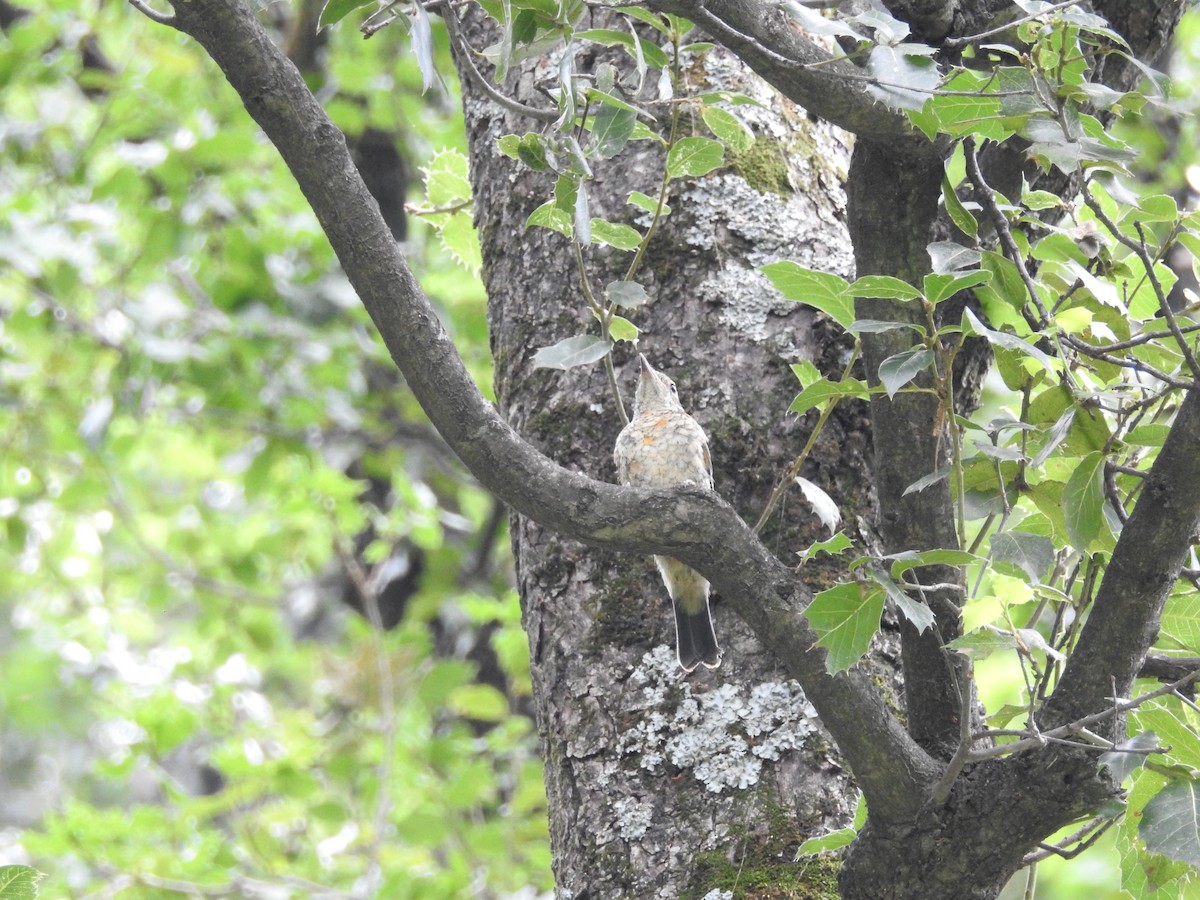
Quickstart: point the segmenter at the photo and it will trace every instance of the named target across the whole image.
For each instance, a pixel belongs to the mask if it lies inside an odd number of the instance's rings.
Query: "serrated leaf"
[[[642,236],[636,229],[621,223],[613,223],[597,218],[592,218],[590,222],[592,242],[606,244],[620,250],[633,251],[641,244]]]
[[[715,136],[736,152],[744,152],[750,149],[754,142],[755,138],[754,134],[742,120],[726,110],[710,106],[704,106],[701,113],[703,120]]]
[[[679,140],[673,145],[668,153],[666,166],[668,177],[673,178],[703,176],[724,164],[724,147],[718,142],[707,138],[697,137],[687,137]]]
[[[30,867],[22,865],[2,865],[0,869],[0,900],[35,900],[39,893],[38,882],[44,877],[44,873]]]
[[[640,334],[640,330],[631,322],[627,319],[621,316],[613,316],[609,324],[609,333],[612,339],[616,341],[624,341],[632,343],[636,343]]]
[[[868,89],[871,94],[893,108],[907,110],[920,110],[929,97],[930,92],[939,87],[941,76],[936,65],[923,53],[917,54],[918,45],[902,46],[876,45],[870,49],[867,61],[867,72],[880,83],[868,83]]]
[[[849,291],[854,297],[900,300],[913,300],[922,297],[921,292],[914,286],[898,278],[884,275],[871,275],[859,278],[849,285]]]
[[[994,628],[990,626],[985,626],[977,630],[965,634],[949,643],[947,647],[969,656],[976,661],[985,658],[998,650],[1008,650],[1015,649],[1017,645],[1015,640],[1011,634]]]
[[[791,0],[787,0],[781,6],[793,20],[797,22],[804,31],[816,35],[829,35],[847,37],[864,42],[868,39],[862,34],[857,32],[835,17],[826,19],[818,10],[811,9]]]
[[[441,151],[433,157],[428,166],[422,168],[427,205],[437,208],[448,206],[471,199],[472,191],[469,176],[469,164],[465,155],[458,151],[450,149]]]
[[[482,265],[482,253],[477,233],[470,214],[465,212],[457,212],[449,217],[439,228],[440,237],[444,247],[462,267],[473,274],[478,274]]]
[[[643,305],[649,301],[649,297],[644,287],[636,281],[622,281],[611,281],[605,288],[605,297],[611,302],[626,308],[635,308]]]
[[[1105,520],[1103,511],[1104,499],[1103,471],[1105,457],[1101,451],[1094,451],[1083,458],[1073,471],[1063,491],[1062,508],[1068,536],[1073,546],[1082,553],[1087,553],[1092,544],[1100,535]]]
[[[608,355],[613,345],[611,341],[606,341],[597,335],[575,335],[548,347],[539,349],[534,355],[533,364],[535,368],[547,368],[566,369],[595,362]]]
[[[979,557],[967,551],[948,548],[938,548],[924,551],[904,551],[883,557],[891,561],[890,570],[892,577],[899,578],[912,569],[929,566],[941,566],[960,567],[980,561]]]
[[[827,650],[826,669],[831,674],[847,669],[856,663],[866,652],[879,627],[885,596],[883,590],[855,582],[837,585],[818,594],[803,613],[818,636],[818,644]]]
[[[991,556],[993,562],[1010,564],[1025,573],[1032,584],[1041,584],[1053,565],[1055,558],[1055,545],[1049,537],[1016,530],[994,533],[990,538]]]
[[[902,496],[906,496],[911,493],[922,491],[932,485],[939,482],[947,477],[949,473],[949,468],[941,468],[924,476],[906,487]]]
[[[884,360],[880,365],[878,375],[890,399],[894,397],[895,393],[910,382],[919,374],[932,366],[934,357],[931,351],[923,347],[916,347],[894,355]]]
[[[1193,780],[1177,780],[1169,783],[1153,798],[1145,806],[1138,833],[1150,851],[1196,867],[1200,866],[1200,782]]]
[[[814,307],[832,317],[844,328],[848,328],[854,320],[854,301],[846,281],[832,274],[811,270],[791,261],[782,261],[762,266],[762,271],[786,299],[804,303]]]
[[[845,533],[840,531],[827,540],[814,543],[804,550],[797,553],[803,563],[820,553],[826,553],[832,555],[837,555],[852,547],[852,543]]]

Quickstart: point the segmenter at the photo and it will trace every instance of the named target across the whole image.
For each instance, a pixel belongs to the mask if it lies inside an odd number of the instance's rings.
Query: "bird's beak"
[[[641,372],[641,377],[648,378],[652,376],[654,371],[644,355],[639,353],[639,360]]]

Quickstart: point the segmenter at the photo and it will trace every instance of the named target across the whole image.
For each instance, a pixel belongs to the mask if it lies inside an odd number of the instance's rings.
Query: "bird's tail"
[[[706,599],[702,611],[695,613],[686,612],[680,603],[674,603],[677,638],[677,651],[680,664],[685,671],[690,672],[702,664],[710,669],[720,666],[721,656]]]
[[[656,556],[655,560],[673,602],[676,626],[678,660],[683,669],[689,673],[702,664],[709,668],[716,668],[721,663],[721,652],[717,643],[709,609],[709,584],[700,574],[671,557]]]

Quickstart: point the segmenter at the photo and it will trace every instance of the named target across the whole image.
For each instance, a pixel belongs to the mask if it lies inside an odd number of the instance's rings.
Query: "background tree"
[[[479,19],[463,22],[458,61],[471,68],[469,47],[493,40],[501,79],[529,45],[569,33],[584,46],[553,67],[531,58],[509,96],[479,81],[466,102],[500,403],[510,423],[574,469],[603,474],[619,419],[594,413],[616,373],[573,369],[568,380],[548,380],[535,366],[611,358],[612,341],[636,334],[616,309],[653,303],[637,316],[711,433],[723,503],[698,491],[633,494],[553,466],[493,415],[467,377],[320,109],[244,9],[223,4],[180,3],[171,22],[204,43],[289,164],[410,386],[441,434],[485,485],[520,510],[513,536],[546,758],[558,881],[565,892],[681,894],[728,886],[823,879],[823,866],[795,867],[789,847],[850,812],[814,725],[809,700],[861,785],[869,811],[840,875],[843,896],[992,896],[1038,841],[1117,796],[1129,753],[1111,755],[1127,698],[1191,542],[1197,519],[1188,467],[1196,438],[1186,399],[1169,430],[1137,433],[1151,416],[1168,419],[1195,374],[1187,334],[1167,304],[1160,258],[1193,223],[1156,197],[1129,208],[1116,180],[1087,182],[1092,211],[1069,233],[1052,217],[1070,209],[1079,169],[1120,175],[1124,150],[1087,109],[1142,105],[1128,58],[1153,55],[1174,26],[1178,3],[1128,28],[1119,9],[1103,10],[1132,46],[1123,54],[1103,21],[1072,10],[1028,9],[1003,47],[959,54],[992,38],[993,10],[959,8],[944,16],[877,10],[838,26],[789,7],[807,30],[835,29],[866,67],[828,60],[772,4],[712,4],[686,13],[793,101],[856,133],[846,209],[859,281],[851,287],[826,271],[848,272],[839,227],[837,136],[754,84],[726,52],[697,43],[690,23],[629,9],[640,30],[610,30],[599,12],[533,3],[491,10],[500,27],[485,40]],[[718,619],[731,662],[703,679],[682,683],[660,645],[670,626],[645,612],[659,590],[648,569],[569,544],[545,528],[615,550],[672,552],[710,576],[726,603]],[[942,646],[979,656],[1004,646],[1023,652],[1029,684],[1016,734],[978,734],[967,657]],[[1010,421],[984,424],[977,451],[962,438],[980,352],[964,334],[996,347],[1004,381],[1020,400]],[[888,708],[887,675],[859,662],[886,601],[894,604],[906,685],[904,723]],[[1170,767],[1142,770],[1135,810],[1170,776],[1147,813],[1172,827],[1192,790],[1185,726]],[[834,522],[831,494],[852,528],[825,549],[860,548],[846,583],[810,597],[846,571],[844,561],[794,572],[790,563]],[[755,535],[732,509],[753,520],[799,472],[817,516],[792,501]],[[1177,690],[1161,703],[1139,696],[1138,713],[1169,727],[1191,716]],[[504,139],[495,101],[505,113],[563,125]],[[772,282],[827,314],[778,306],[755,269],[767,263]],[[969,590],[982,624],[1007,623],[962,638],[961,605]],[[777,423],[795,373],[805,389],[792,408],[816,421]],[[862,408],[845,400],[870,396],[875,453],[869,476]],[[534,353],[538,346],[579,331],[590,306],[600,333]],[[418,7],[413,42],[429,80],[432,58]],[[1020,177],[1024,156],[1052,173],[1025,193]],[[1171,875],[1132,857],[1130,885]],[[1090,265],[1100,228],[1124,247]],[[512,237],[525,220],[548,227],[513,249]],[[1024,581],[1025,595],[1002,591],[1004,565]],[[770,100],[771,113],[735,105],[741,94]],[[964,316],[954,294],[969,288],[981,305]],[[1185,861],[1193,844],[1155,843]],[[964,170],[974,203],[953,192]],[[629,61],[590,47],[628,46]],[[1107,811],[1073,840],[1107,827]],[[562,295],[575,282],[587,306]],[[1189,620],[1187,592],[1171,602]],[[1121,381],[1121,367],[1154,380]],[[851,376],[861,351],[867,382]],[[545,101],[546,72],[559,108]],[[1145,736],[1136,751],[1163,751]]]

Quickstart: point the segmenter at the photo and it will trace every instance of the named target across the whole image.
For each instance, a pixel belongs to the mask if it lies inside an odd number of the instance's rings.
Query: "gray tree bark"
[[[731,886],[740,867],[759,877],[797,878],[793,850],[803,839],[847,823],[855,803],[846,772],[802,691],[718,595],[713,616],[725,659],[720,669],[684,675],[675,661],[673,623],[667,595],[649,556],[595,551],[518,514],[512,518],[512,539],[531,654],[536,711],[544,745],[556,878],[563,897],[701,897],[714,886]],[[690,76],[707,89],[742,90],[759,97],[768,108],[754,111],[755,157],[694,180],[672,183],[671,214],[659,228],[640,275],[653,301],[635,318],[643,334],[638,349],[677,381],[682,401],[709,434],[717,489],[747,521],[755,521],[775,485],[806,441],[812,422],[785,412],[800,387],[787,365],[807,358],[831,373],[845,367],[851,347],[821,315],[780,298],[757,267],[784,258],[850,276],[852,268],[842,185],[850,159],[847,136],[780,99],[730,53],[717,49]],[[560,234],[524,225],[531,211],[551,197],[554,175],[534,172],[495,151],[499,136],[531,130],[531,121],[497,106],[464,74],[463,83],[500,411],[512,426],[557,462],[604,481],[616,480],[610,455],[621,423],[601,364],[564,372],[532,368],[535,350],[596,327],[585,306],[570,243]],[[824,432],[803,474],[833,494],[850,520],[870,510],[866,406],[848,407]],[[631,189],[657,196],[665,152],[646,143],[597,170],[587,189],[593,215],[646,227],[648,217],[625,204]],[[784,560],[829,532],[794,493],[766,529],[766,543]],[[586,252],[587,275],[596,286],[621,278],[631,256],[594,247]],[[504,89],[524,104],[547,105],[534,86],[545,71],[531,62]],[[636,355],[627,343],[616,350],[617,376],[628,405],[637,375]],[[826,587],[831,576],[826,564],[812,563],[811,582]],[[474,47],[489,43],[477,20],[464,26]],[[578,58],[582,71],[601,60]],[[811,877],[829,879],[819,865]]]

